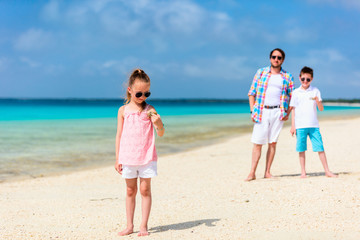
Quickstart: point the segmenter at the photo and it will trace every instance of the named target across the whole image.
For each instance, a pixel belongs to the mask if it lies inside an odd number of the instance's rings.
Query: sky
[[[133,69],[140,67],[151,77],[151,98],[205,98],[246,99],[254,75],[257,69],[270,65],[269,54],[273,48],[282,48],[287,54],[282,68],[294,75],[295,87],[299,87],[299,72],[304,65],[314,69],[314,80],[312,84],[320,89],[323,98],[360,98],[360,0],[259,0],[255,1],[213,0],[206,1],[194,0],[176,0],[172,1],[156,0],[106,0],[98,1],[92,0],[64,1],[59,0],[41,1],[0,0],[0,98],[119,98],[125,96],[126,82]]]

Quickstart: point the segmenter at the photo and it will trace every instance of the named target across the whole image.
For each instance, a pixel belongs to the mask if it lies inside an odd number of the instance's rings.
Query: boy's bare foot
[[[123,236],[128,235],[133,233],[133,228],[127,228],[117,234],[120,236]]]
[[[256,176],[251,174],[243,181],[251,181],[256,179]]]
[[[139,231],[138,236],[148,236],[149,234],[149,233],[146,227],[144,228],[140,228],[140,233]]]
[[[325,173],[325,176],[330,177],[332,177],[336,178],[339,176],[336,174],[331,173],[333,172],[329,172]]]

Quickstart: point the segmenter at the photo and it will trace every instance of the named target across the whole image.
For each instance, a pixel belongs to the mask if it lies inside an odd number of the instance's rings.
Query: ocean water
[[[37,100],[1,99],[0,104],[0,182],[20,178],[35,177],[107,165],[115,163],[115,139],[118,108],[123,104],[121,100]],[[164,137],[156,139],[156,147],[160,156],[166,154],[187,150],[195,147],[209,144],[220,140],[224,138],[250,132],[252,128],[252,123],[249,117],[249,107],[247,101],[192,100],[154,100],[150,102],[161,116],[166,128],[166,133]],[[320,118],[347,117],[360,116],[360,107],[340,107],[330,106],[325,108],[325,111],[319,114]]]

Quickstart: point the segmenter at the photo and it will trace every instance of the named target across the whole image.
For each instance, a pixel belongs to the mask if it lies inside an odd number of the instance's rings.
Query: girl
[[[137,178],[140,177],[140,191],[142,198],[142,220],[138,236],[144,236],[149,235],[147,225],[151,207],[151,178],[157,176],[157,155],[155,147],[155,137],[153,128],[154,126],[159,137],[163,136],[165,131],[164,126],[160,117],[152,106],[147,104],[145,101],[150,95],[150,79],[146,73],[141,69],[137,69],[132,72],[128,82],[127,98],[124,106],[120,107],[118,114],[118,121],[116,139],[116,160],[115,169],[125,178],[127,187],[126,200],[126,205],[127,227],[118,234],[122,236],[133,233],[133,222],[137,189]]]

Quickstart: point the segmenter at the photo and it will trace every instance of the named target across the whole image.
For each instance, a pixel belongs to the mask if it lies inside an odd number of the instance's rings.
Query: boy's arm
[[[319,99],[316,95],[315,99],[317,106],[319,110],[319,111],[323,111],[324,109],[324,107],[321,100],[320,102]]]

